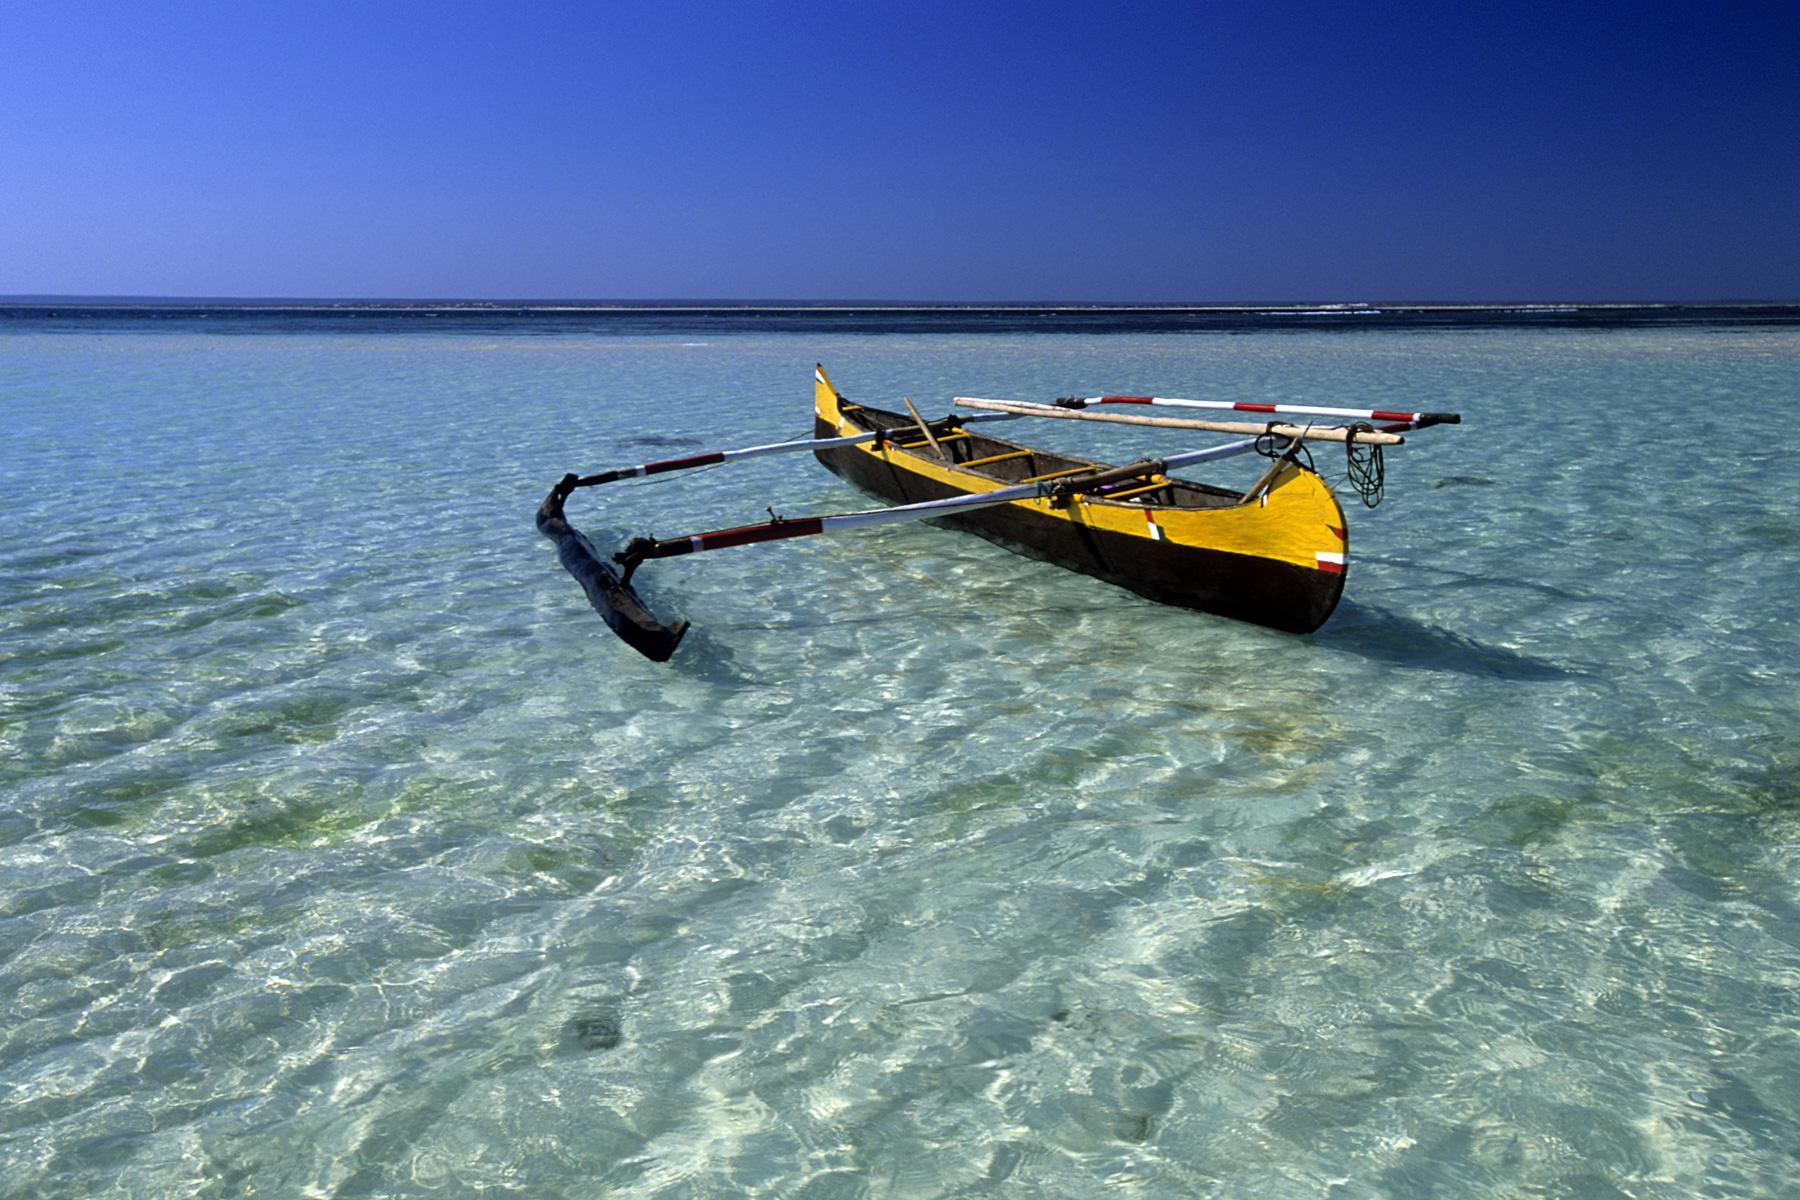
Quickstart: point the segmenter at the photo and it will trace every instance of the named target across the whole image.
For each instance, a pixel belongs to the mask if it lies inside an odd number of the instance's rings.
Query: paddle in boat
[[[688,623],[662,624],[630,587],[633,574],[646,560],[926,518],[973,532],[1026,554],[1117,584],[1154,600],[1297,633],[1315,631],[1331,615],[1343,591],[1348,559],[1348,527],[1339,501],[1312,465],[1308,443],[1337,442],[1347,450],[1347,478],[1371,508],[1381,497],[1383,447],[1401,444],[1407,431],[1461,420],[1457,414],[1130,396],[1065,397],[1049,403],[958,396],[953,405],[969,411],[927,422],[907,400],[903,411],[853,403],[837,391],[821,366],[815,370],[813,438],[707,453],[561,479],[537,512],[538,529],[557,544],[562,563],[583,586],[594,608],[626,642],[657,662],[671,657]],[[791,518],[671,538],[638,537],[607,560],[564,517],[565,502],[577,488],[771,455],[810,450],[825,467],[891,505],[862,511]],[[994,437],[992,424],[1029,418],[1092,421],[1241,435],[1221,445],[1113,466]],[[1270,460],[1252,486],[1241,491],[1177,479],[1174,470],[1256,452]],[[1155,413],[1216,410],[1258,414],[1260,423]]]

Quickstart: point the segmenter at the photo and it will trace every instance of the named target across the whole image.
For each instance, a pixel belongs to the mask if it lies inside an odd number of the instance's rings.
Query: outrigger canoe
[[[1348,567],[1348,528],[1342,507],[1303,447],[1311,440],[1346,444],[1350,479],[1371,507],[1380,497],[1382,447],[1400,444],[1405,431],[1461,420],[1458,415],[1131,396],[1065,397],[1052,404],[958,397],[955,406],[983,411],[925,421],[908,401],[906,412],[854,403],[838,392],[821,366],[815,369],[813,438],[714,452],[561,479],[538,510],[538,529],[557,543],[563,565],[582,583],[594,608],[624,640],[655,661],[671,657],[687,628],[685,620],[666,625],[655,619],[631,586],[632,574],[646,560],[913,519],[932,519],[1159,601],[1295,633],[1313,632],[1329,618],[1343,593]],[[634,539],[608,563],[564,517],[564,504],[576,488],[807,449],[830,470],[892,506],[857,512],[790,518],[679,537]],[[1030,417],[1118,422],[1144,426],[1249,434],[1225,445],[1113,466],[993,437],[986,424]],[[1239,491],[1179,479],[1170,471],[1255,451],[1271,460],[1252,487]],[[1261,425],[1200,418],[1126,415],[1124,408],[1220,409],[1259,414]],[[1297,424],[1285,418],[1350,417],[1349,425]]]

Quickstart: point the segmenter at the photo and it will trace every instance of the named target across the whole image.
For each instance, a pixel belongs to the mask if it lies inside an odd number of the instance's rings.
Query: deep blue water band
[[[548,301],[543,303],[288,301],[248,302],[64,301],[32,299],[0,303],[0,328],[39,331],[62,329],[244,333],[397,332],[636,335],[671,333],[1007,333],[1244,333],[1344,331],[1687,328],[1800,326],[1800,304],[1566,304],[1290,306],[1210,306],[789,304],[753,305],[715,303],[623,304]]]

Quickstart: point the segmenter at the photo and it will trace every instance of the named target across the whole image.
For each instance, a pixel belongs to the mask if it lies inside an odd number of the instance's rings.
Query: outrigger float
[[[926,422],[908,400],[905,412],[851,403],[834,388],[821,365],[815,372],[813,438],[706,453],[561,479],[536,514],[538,529],[557,544],[562,564],[583,586],[592,605],[625,642],[656,662],[671,658],[689,625],[685,620],[666,625],[651,614],[630,584],[634,573],[647,560],[910,520],[931,519],[979,534],[1009,548],[1111,582],[1155,600],[1296,633],[1309,633],[1327,621],[1343,592],[1348,561],[1348,527],[1338,499],[1311,463],[1307,442],[1338,442],[1347,447],[1347,479],[1371,508],[1381,499],[1383,447],[1401,444],[1406,431],[1460,422],[1460,415],[1130,396],[1066,397],[1051,403],[957,397],[954,406],[975,411]],[[825,467],[893,506],[862,511],[791,518],[670,538],[637,537],[607,560],[564,517],[564,504],[577,488],[778,454],[811,451]],[[1242,435],[1220,446],[1112,466],[989,436],[986,424],[1025,418],[1083,420]],[[1176,470],[1254,452],[1271,459],[1248,490],[1237,491],[1175,478]],[[1259,414],[1262,423],[1144,414],[1143,410],[1218,410]]]

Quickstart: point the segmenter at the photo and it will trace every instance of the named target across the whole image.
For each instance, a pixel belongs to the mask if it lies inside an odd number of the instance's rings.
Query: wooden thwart
[[[1027,450],[1016,450],[969,460],[957,465],[969,469],[1011,459],[1030,456],[1035,451]]]
[[[1353,438],[1357,443],[1382,446],[1403,444],[1404,440],[1399,434],[1370,430],[1352,430],[1345,427],[1300,426],[1277,422],[1266,424],[1216,421],[1203,419],[1146,417],[1130,414],[1070,409],[1040,404],[959,397],[953,402],[959,407],[982,409],[1024,416],[1035,416],[1056,419],[1087,420],[1155,427],[1188,429],[1247,435],[1269,433],[1290,439],[1344,442]]]

